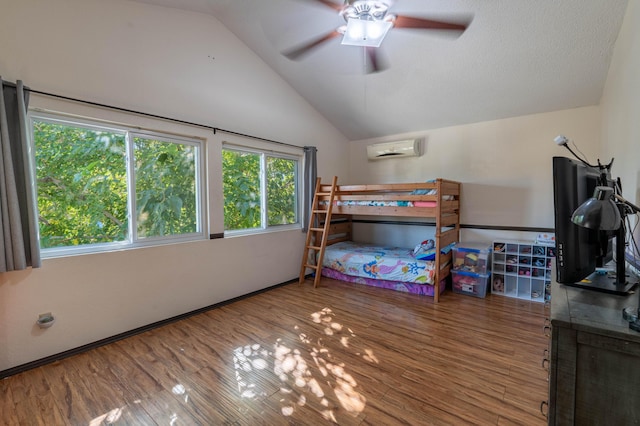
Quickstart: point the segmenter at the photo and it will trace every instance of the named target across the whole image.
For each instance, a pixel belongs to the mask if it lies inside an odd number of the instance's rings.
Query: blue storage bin
[[[460,272],[469,272],[482,275],[487,275],[488,267],[490,261],[491,245],[488,243],[457,243],[453,249],[453,270]]]

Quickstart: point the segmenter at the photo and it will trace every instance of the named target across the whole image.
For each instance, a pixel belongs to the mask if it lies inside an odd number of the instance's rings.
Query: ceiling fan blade
[[[333,2],[329,0],[314,0],[325,5],[337,11],[342,11],[343,7],[343,5],[340,5]]]
[[[386,61],[382,57],[383,55],[379,54],[379,49],[374,47],[365,47],[366,55],[366,73],[368,74],[375,73],[383,71],[388,68]]]
[[[308,53],[313,49],[319,45],[342,34],[335,30],[317,39],[303,45],[281,53],[288,58],[292,60],[296,60]]]
[[[448,22],[425,19],[406,16],[396,16],[394,23],[395,28],[431,29],[440,30],[446,30],[465,31],[469,23],[459,22]]]

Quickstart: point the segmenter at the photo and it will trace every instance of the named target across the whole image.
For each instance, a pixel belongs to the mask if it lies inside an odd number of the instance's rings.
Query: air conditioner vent
[[[393,158],[410,157],[420,156],[420,139],[412,139],[410,140],[404,140],[392,142],[378,143],[367,146],[367,155],[369,160],[373,160]]]

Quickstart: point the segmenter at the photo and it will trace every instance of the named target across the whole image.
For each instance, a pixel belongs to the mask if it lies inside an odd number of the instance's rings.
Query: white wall
[[[439,177],[462,181],[461,223],[472,225],[554,228],[552,166],[552,156],[572,156],[567,150],[556,145],[552,140],[560,133],[570,138],[590,160],[595,162],[599,153],[601,128],[599,107],[593,106],[425,131],[420,133],[404,134],[381,139],[350,142],[350,183],[418,182]],[[425,153],[421,157],[368,161],[366,155],[366,146],[370,143],[408,138],[419,137],[425,140]],[[462,241],[491,241],[495,238],[534,239],[537,234],[510,232],[463,230]],[[411,231],[406,244],[410,246],[417,243]],[[396,231],[376,231],[387,232],[387,237]],[[365,239],[359,231],[356,236]],[[370,229],[362,232],[370,235]],[[403,241],[393,241],[397,245]]]
[[[210,16],[120,0],[24,0],[3,2],[0,18],[0,76],[9,81],[20,79],[34,89],[200,123],[297,145],[317,145],[320,176],[345,175],[348,158],[345,138],[219,22]],[[0,274],[0,371],[205,306],[255,291],[297,277],[305,235],[300,230],[140,249],[45,260],[41,269]],[[211,232],[222,232],[222,212],[220,142],[235,138],[195,128],[34,96],[30,105],[206,138],[211,209]],[[56,324],[43,332],[34,325],[39,313],[50,311],[56,316]]]
[[[623,192],[623,196],[636,205],[640,205],[640,128],[637,121],[640,113],[640,0],[630,0],[620,33],[615,48],[602,100],[603,119],[602,140],[602,148],[603,156],[616,158],[613,168],[614,175],[621,177]],[[640,243],[640,228],[636,228],[634,233],[636,244]],[[630,230],[638,222],[637,218],[632,218]],[[635,252],[640,254],[640,249]]]
[[[638,123],[640,112],[640,0],[630,0],[620,33],[615,48],[601,104],[603,113],[602,128],[602,155],[606,158],[615,157],[613,169],[614,175],[621,177],[623,188],[623,196],[636,204],[640,201],[640,127]]]

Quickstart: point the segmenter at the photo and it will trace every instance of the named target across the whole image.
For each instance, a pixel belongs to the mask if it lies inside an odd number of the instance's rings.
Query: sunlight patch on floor
[[[95,418],[90,421],[89,426],[98,426],[104,424],[113,424],[117,422],[121,418],[123,411],[123,407],[119,408],[116,408],[102,415]]]
[[[248,379],[251,372],[268,369],[269,365],[267,359],[272,355],[269,351],[263,348],[257,343],[252,345],[246,345],[235,349],[233,358],[236,378],[239,392],[242,398],[246,398],[253,399],[267,395],[263,392],[257,391],[255,384]]]
[[[371,363],[380,363],[372,350],[364,348],[359,350],[351,341],[356,335],[351,328],[345,326],[335,319],[335,314],[329,307],[311,314],[310,329],[306,330],[304,325],[294,327],[301,347],[295,347],[281,338],[276,339],[271,352],[258,344],[253,344],[237,347],[232,354],[239,395],[243,398],[254,399],[268,396],[264,391],[260,391],[252,379],[252,375],[269,371],[276,375],[282,383],[280,390],[281,414],[287,417],[292,416],[298,407],[303,407],[313,400],[321,407],[320,411],[325,420],[336,422],[336,410],[340,408],[355,417],[359,415],[366,407],[366,397],[359,391],[357,381],[348,371],[348,366],[339,360],[340,353],[333,355],[325,343],[327,339],[336,339],[343,348]],[[311,338],[317,326],[324,337]]]

